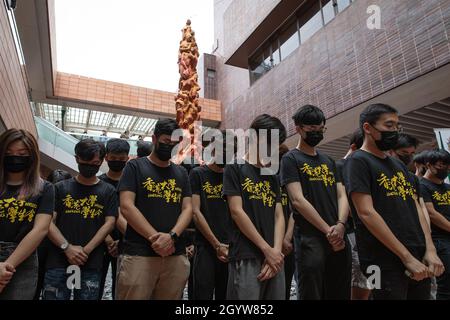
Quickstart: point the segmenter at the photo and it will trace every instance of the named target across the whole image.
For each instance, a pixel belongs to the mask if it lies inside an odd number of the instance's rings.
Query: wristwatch
[[[69,243],[66,241],[60,245],[60,248],[64,251],[66,251],[69,246]]]
[[[175,243],[177,242],[179,237],[178,236],[176,232],[172,231],[170,231],[169,234],[171,237],[174,243]]]

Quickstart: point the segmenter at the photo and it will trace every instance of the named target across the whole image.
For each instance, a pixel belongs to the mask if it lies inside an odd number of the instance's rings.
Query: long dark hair
[[[22,199],[28,197],[36,196],[42,191],[43,181],[40,177],[40,160],[38,144],[34,136],[26,130],[12,128],[6,131],[0,136],[0,197],[6,192],[7,180],[7,175],[4,166],[4,161],[8,147],[13,143],[20,140],[25,146],[30,154],[31,158],[31,165],[26,171],[23,183],[19,191],[19,198]]]

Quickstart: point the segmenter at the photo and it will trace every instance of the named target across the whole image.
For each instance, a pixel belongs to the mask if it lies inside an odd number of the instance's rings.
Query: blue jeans
[[[437,293],[436,300],[450,300],[450,239],[434,239],[434,243],[439,257],[444,265],[445,269],[444,273],[436,279],[437,281]]]
[[[67,286],[67,278],[73,274],[68,272],[65,268],[55,268],[53,269],[48,269],[45,274],[43,290],[43,300],[70,300],[73,290],[73,296],[74,300],[98,300],[99,288],[101,276],[101,272],[96,270],[82,270],[81,273],[80,289],[73,289]]]

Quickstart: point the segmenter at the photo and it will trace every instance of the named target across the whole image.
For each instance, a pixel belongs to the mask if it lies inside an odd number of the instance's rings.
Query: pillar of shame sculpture
[[[198,83],[197,65],[199,56],[199,52],[195,37],[195,33],[191,27],[191,21],[187,20],[186,25],[182,30],[182,39],[180,42],[178,58],[178,62],[180,78],[178,92],[175,97],[176,115],[176,120],[181,128],[185,130],[189,133],[191,141],[190,146],[183,148],[179,155],[182,161],[186,156],[194,157],[198,160],[201,153],[196,146],[195,139],[197,138],[194,133],[198,135],[195,129],[196,121],[200,120],[201,107],[199,104],[199,92],[201,88]]]

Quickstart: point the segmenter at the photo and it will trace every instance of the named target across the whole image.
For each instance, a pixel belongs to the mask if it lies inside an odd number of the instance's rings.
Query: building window
[[[351,2],[351,0],[336,0],[337,4],[338,12],[341,12],[349,6]]]
[[[322,14],[320,9],[320,5],[319,1],[315,1],[305,14],[300,17],[300,33],[302,44],[306,41],[320,29],[323,25]]]
[[[207,77],[210,78],[214,79],[216,74],[216,71],[211,69],[207,69]]]
[[[325,25],[333,19],[335,19],[334,18],[336,14],[336,10],[335,12],[336,5],[335,1],[331,0],[321,0],[323,17],[324,19],[324,23]]]
[[[280,35],[280,39],[279,41],[281,45],[280,46],[281,60],[283,60],[289,56],[293,51],[299,47],[300,43],[297,24],[297,21],[295,21]]]
[[[250,82],[252,84],[295,51],[301,44],[305,42],[324,26],[334,19],[337,14],[347,8],[355,0],[310,0],[305,2],[293,16],[292,19],[290,19],[273,34],[267,42],[263,44],[249,60]]]
[[[269,71],[273,67],[273,63],[271,53],[271,49],[269,46],[263,53],[263,54],[258,55],[256,59],[252,59],[252,64],[250,65],[250,69],[251,83],[252,83],[257,80],[263,75]]]
[[[272,66],[276,66],[277,65],[281,62],[281,58],[280,54],[279,45],[278,39],[276,39],[272,44]]]

